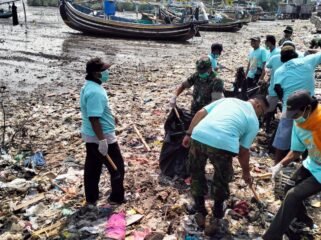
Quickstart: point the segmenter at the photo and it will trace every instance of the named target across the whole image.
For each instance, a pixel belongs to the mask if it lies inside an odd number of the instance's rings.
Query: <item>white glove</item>
[[[280,163],[278,163],[278,164],[270,168],[270,170],[272,173],[272,179],[276,179],[275,178],[279,173],[283,167],[284,166]]]
[[[98,149],[100,153],[104,156],[107,156],[108,152],[108,144],[107,139],[104,139],[99,141],[99,145]]]
[[[178,97],[174,96],[170,99],[170,104],[171,108],[174,108],[176,105],[176,98]]]

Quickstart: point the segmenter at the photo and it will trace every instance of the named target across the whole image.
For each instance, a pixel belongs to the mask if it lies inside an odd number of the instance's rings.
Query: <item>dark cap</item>
[[[293,31],[293,28],[291,26],[287,26],[284,31],[285,33],[288,32],[286,33],[291,33],[292,35]]]
[[[201,57],[198,61],[197,59],[196,65],[197,71],[201,73],[205,72],[212,67],[211,62],[211,61],[208,56],[205,56]]]
[[[260,37],[256,36],[257,37],[251,37],[250,40],[259,41],[261,41]]]
[[[105,70],[110,68],[111,65],[105,63],[99,58],[93,58],[89,60],[86,65],[86,73],[99,72],[101,72]]]
[[[302,111],[302,109],[309,105],[313,102],[313,98],[310,96],[310,92],[305,90],[299,90],[297,91],[296,91],[290,95],[287,101],[286,118],[293,118],[298,112]]]

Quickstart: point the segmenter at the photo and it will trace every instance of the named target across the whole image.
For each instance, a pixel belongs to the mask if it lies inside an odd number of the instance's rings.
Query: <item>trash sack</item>
[[[177,176],[185,179],[188,175],[186,163],[188,156],[189,149],[182,146],[182,141],[185,135],[185,132],[188,128],[192,119],[192,115],[187,112],[186,110],[180,109],[176,107],[177,111],[180,116],[180,120],[176,115],[173,108],[166,121],[164,126],[165,130],[165,137],[163,145],[160,153],[159,164],[162,174],[166,176],[171,177]]]

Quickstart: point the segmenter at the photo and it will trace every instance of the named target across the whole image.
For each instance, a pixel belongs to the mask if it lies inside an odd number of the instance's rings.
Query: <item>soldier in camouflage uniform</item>
[[[247,184],[251,184],[251,177],[249,169],[249,149],[259,129],[258,117],[263,116],[269,105],[264,96],[258,96],[246,102],[235,98],[227,98],[216,101],[206,106],[196,113],[183,140],[182,146],[186,147],[190,146],[189,157],[189,169],[191,173],[192,180],[191,189],[195,204],[192,210],[197,213],[196,218],[198,221],[199,225],[205,224],[205,217],[207,214],[204,197],[207,193],[207,182],[205,176],[205,167],[208,158],[215,169],[212,185],[212,196],[215,202],[213,212],[214,218],[221,219],[224,215],[224,201],[228,199],[230,194],[229,185],[233,177],[233,171],[232,162],[233,156],[238,155],[243,174],[243,178]]]
[[[197,61],[196,65],[197,71],[193,74],[184,82],[180,85],[175,94],[170,101],[171,107],[175,107],[176,103],[176,98],[186,89],[194,86],[193,93],[193,98],[191,106],[191,112],[193,115],[203,107],[214,101],[223,97],[224,84],[222,80],[216,77],[216,73],[212,70],[211,63],[209,57],[205,56]]]

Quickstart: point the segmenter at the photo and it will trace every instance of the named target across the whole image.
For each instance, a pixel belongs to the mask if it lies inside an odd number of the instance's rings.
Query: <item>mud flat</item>
[[[222,64],[232,69],[246,65],[246,58],[250,49],[249,38],[253,36],[263,36],[273,33],[279,40],[286,25],[292,25],[294,29],[294,41],[301,52],[305,50],[315,28],[309,21],[283,21],[250,23],[237,33],[211,33],[201,32],[202,37],[193,39],[184,43],[174,43],[101,38],[86,36],[69,28],[62,22],[57,8],[45,8],[27,7],[28,29],[24,25],[12,27],[10,20],[0,20],[0,86],[5,86],[8,90],[0,96],[6,112],[6,132],[5,141],[7,158],[1,157],[1,182],[8,182],[16,178],[17,165],[21,166],[24,160],[19,156],[26,151],[41,151],[45,154],[46,167],[36,170],[37,178],[27,178],[39,185],[33,193],[41,194],[35,207],[42,203],[42,212],[49,214],[26,219],[22,213],[32,205],[25,206],[22,212],[12,211],[12,207],[31,199],[33,195],[27,191],[22,193],[14,190],[10,193],[0,190],[0,199],[3,206],[0,210],[0,233],[22,234],[27,239],[28,234],[18,227],[29,222],[32,226],[30,233],[52,224],[59,227],[58,234],[65,236],[74,236],[74,239],[104,239],[104,225],[93,225],[92,219],[82,218],[84,225],[77,225],[79,210],[84,199],[81,172],[83,168],[85,149],[80,136],[79,91],[84,82],[85,64],[89,58],[98,56],[112,64],[110,81],[106,86],[115,115],[120,119],[117,128],[118,139],[126,162],[126,188],[128,203],[116,211],[136,209],[135,212],[145,216],[140,222],[127,230],[148,229],[161,232],[168,235],[181,234],[188,231],[188,217],[185,213],[183,205],[188,201],[188,189],[176,185],[159,177],[158,159],[164,133],[163,125],[169,110],[169,99],[177,85],[188,77],[195,69],[195,61],[202,55],[208,55],[212,42],[222,42],[225,49],[220,60]],[[245,239],[252,239],[263,232],[262,222],[241,218],[237,220],[228,215],[231,232],[230,236]],[[251,164],[256,171],[267,172],[273,161],[267,154],[267,136],[262,132],[253,147]],[[230,185],[233,199],[244,200],[250,204],[253,215],[258,210],[250,200],[252,195],[249,189],[242,185],[240,168],[235,160],[235,181]],[[268,180],[257,182],[257,190],[261,197],[268,202],[269,211],[275,212],[281,202],[274,201],[272,183]],[[107,175],[102,175],[100,207],[107,203],[105,197],[110,188]],[[69,171],[71,176],[69,180],[59,176],[61,189],[49,183],[47,172],[51,172],[54,178]],[[223,70],[219,75],[229,88],[234,78],[234,74]],[[178,106],[188,108],[191,97],[188,91],[178,99]],[[146,151],[133,128],[134,122],[152,151]],[[318,208],[309,210],[318,218],[316,224],[321,224]],[[79,230],[88,225],[95,227],[85,230],[84,236]],[[320,87],[319,68],[316,73],[318,87]],[[23,20],[22,12],[19,12],[19,21]],[[19,222],[18,226],[12,226],[12,222]],[[207,173],[211,174],[214,170],[209,168]]]

